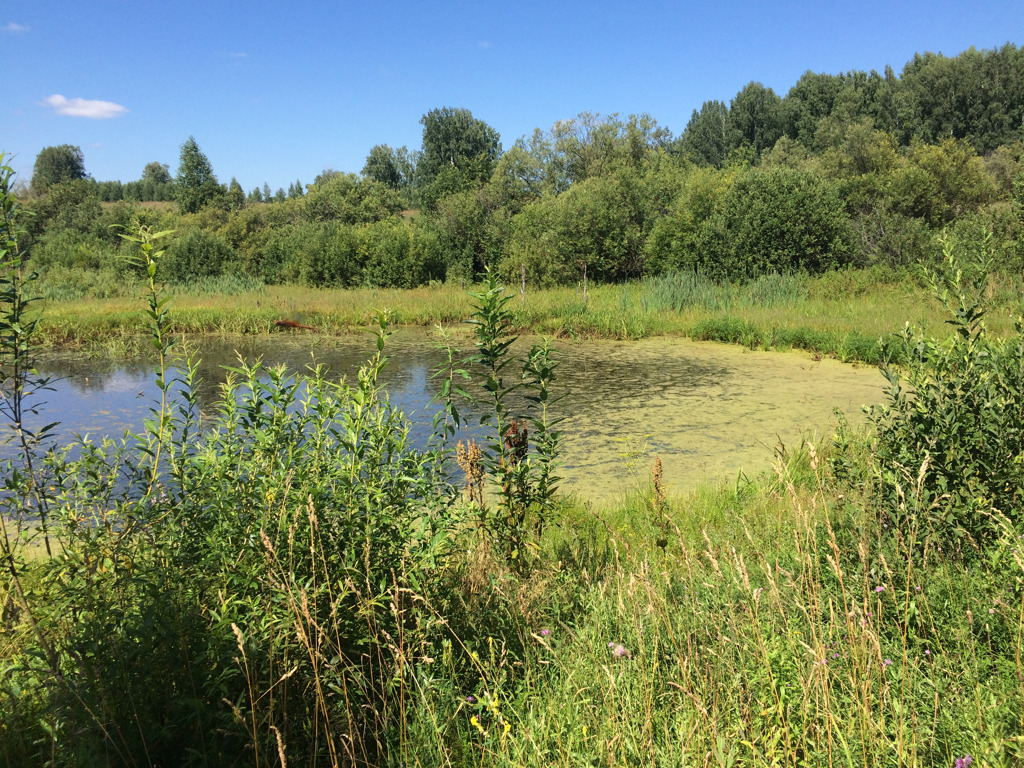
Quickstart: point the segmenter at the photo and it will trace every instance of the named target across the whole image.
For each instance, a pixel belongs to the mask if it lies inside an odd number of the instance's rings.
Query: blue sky
[[[0,4],[0,47],[5,75],[0,113],[0,150],[16,155],[13,166],[27,181],[37,153],[46,145],[80,145],[88,172],[98,180],[139,178],[146,162],[164,162],[176,173],[181,143],[193,134],[223,183],[235,176],[247,191],[267,181],[274,190],[299,180],[308,184],[324,168],[358,172],[375,143],[420,148],[423,113],[440,106],[464,107],[499,131],[505,148],[521,136],[584,111],[627,114],[647,112],[678,135],[703,100],[728,100],[753,79],[784,95],[803,72],[899,69],[918,51],[954,55],[965,49],[1024,44],[1023,0],[808,2],[721,1],[717,2],[439,2],[278,2],[218,0],[166,2],[24,1]]]

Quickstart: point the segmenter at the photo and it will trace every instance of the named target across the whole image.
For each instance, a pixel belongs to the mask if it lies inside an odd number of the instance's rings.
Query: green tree
[[[730,149],[737,143],[733,137],[734,130],[730,121],[728,106],[721,101],[713,100],[704,102],[699,112],[694,110],[677,146],[697,165],[709,165],[720,169],[725,165]]]
[[[119,181],[106,181],[97,183],[97,190],[100,201],[105,202],[115,202],[123,199],[123,184]]]
[[[733,137],[751,146],[758,157],[766,149],[771,148],[783,133],[781,110],[782,100],[771,88],[767,88],[758,82],[750,82],[735,96],[730,105],[730,123],[734,131]]]
[[[435,209],[419,220],[423,227],[435,235],[445,258],[445,277],[449,280],[467,279],[473,281],[488,265],[497,260],[502,244],[500,229],[494,226],[493,216],[495,212],[493,202],[485,190],[470,189],[445,196],[438,201]]]
[[[31,194],[38,197],[44,195],[51,185],[86,178],[87,176],[84,165],[84,157],[79,146],[65,145],[45,147],[37,156],[30,185]]]
[[[416,166],[417,182],[420,188],[429,187],[445,168],[454,168],[475,183],[480,183],[489,178],[501,153],[500,136],[497,131],[483,121],[475,119],[469,109],[456,109],[446,107],[432,110],[423,116],[420,121],[423,126],[422,151]]]
[[[911,135],[930,142],[947,138],[966,139],[979,153],[988,153],[1000,145],[1019,137],[1024,116],[1024,51],[1009,43],[997,50],[981,51],[971,48],[952,58],[932,53],[918,54],[904,67],[901,77],[902,85],[914,110],[915,124]]]
[[[706,242],[709,235],[712,216],[721,208],[723,198],[733,181],[737,172],[733,169],[720,170],[707,166],[692,169],[686,176],[681,188],[665,215],[657,218],[645,245],[645,274],[659,274],[682,270],[692,271],[703,265]]]
[[[180,162],[177,175],[176,190],[179,208],[182,213],[195,213],[210,203],[221,191],[209,160],[201,151],[194,137],[190,136],[181,147]]]
[[[401,170],[396,160],[394,151],[390,146],[381,144],[373,147],[362,170],[362,175],[396,190],[403,188],[403,178]]]
[[[92,231],[102,212],[97,186],[93,181],[84,179],[76,179],[51,185],[45,196],[32,201],[31,211],[35,214],[28,220],[28,231],[34,238],[63,229],[86,233]]]
[[[623,122],[616,113],[606,116],[585,112],[570,120],[556,122],[551,131],[551,145],[550,174],[554,176],[556,189],[561,190],[581,181],[617,171],[624,167],[638,169],[643,161],[655,150],[667,147],[670,136],[668,130],[658,126],[656,121],[647,114],[631,115]]]
[[[514,280],[525,266],[528,281],[537,284],[564,283],[587,279],[593,281],[617,281],[641,276],[644,263],[644,242],[653,222],[647,215],[648,207],[646,180],[634,169],[623,167],[614,172],[588,178],[573,185],[560,196],[547,196],[527,206],[512,221],[510,234],[501,269],[506,279]]]
[[[807,71],[788,92],[781,106],[781,117],[785,134],[810,148],[814,143],[819,121],[831,114],[836,98],[844,84],[838,76]]]
[[[236,178],[232,177],[231,181],[228,188],[227,197],[228,204],[231,210],[241,210],[245,205],[245,194],[242,188]]]
[[[223,267],[232,261],[234,256],[231,248],[221,238],[205,229],[192,229],[179,236],[168,249],[163,266],[164,276],[172,281],[185,282],[201,277],[221,274]]]
[[[527,204],[540,198],[547,187],[547,170],[542,160],[528,149],[523,139],[519,139],[509,150],[503,153],[487,186],[488,194],[498,201],[500,205],[509,209],[512,214],[517,213]]]
[[[142,176],[143,181],[149,180],[156,184],[165,184],[170,183],[172,179],[168,165],[154,161],[147,164],[144,169]]]
[[[984,163],[968,142],[948,138],[936,145],[914,142],[907,156],[907,162],[889,183],[894,206],[905,215],[923,219],[933,227],[942,227],[994,200],[999,193],[995,183],[985,171]]]

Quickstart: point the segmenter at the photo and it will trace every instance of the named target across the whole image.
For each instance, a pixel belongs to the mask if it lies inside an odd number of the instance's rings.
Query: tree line
[[[467,109],[439,108],[424,114],[421,148],[374,146],[359,174],[326,170],[305,188],[299,181],[272,194],[267,184],[246,194],[235,179],[224,186],[192,136],[182,146],[176,176],[161,162],[149,163],[136,182],[96,182],[88,178],[78,147],[48,147],[39,154],[31,183],[33,257],[42,269],[115,269],[117,241],[109,225],[137,219],[181,233],[168,258],[168,279],[183,280],[224,273],[319,286],[371,285],[409,287],[434,280],[474,280],[487,267],[540,286],[586,279],[616,281],[686,269],[738,281],[770,272],[818,272],[838,267],[880,265],[897,268],[938,257],[940,235],[956,237],[969,249],[990,233],[997,260],[1016,270],[1024,261],[1024,51],[1011,44],[989,51],[968,50],[953,58],[931,53],[915,56],[900,72],[805,73],[784,97],[752,81],[729,102],[705,101],[678,137],[649,115],[607,116],[585,113],[517,140],[505,150],[498,132]],[[145,200],[176,201],[178,210],[158,211],[135,204]]]

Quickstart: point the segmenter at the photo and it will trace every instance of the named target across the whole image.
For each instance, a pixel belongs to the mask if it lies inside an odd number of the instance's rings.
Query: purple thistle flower
[[[887,658],[883,661],[883,667],[887,667],[891,665],[893,663],[891,659]]]
[[[467,703],[475,703],[476,701],[476,697],[472,695],[468,695],[465,699]]]
[[[542,637],[546,637],[550,635],[552,630],[548,629],[541,629],[539,633]]]
[[[617,658],[630,657],[631,655],[629,651],[621,644],[611,644],[615,646],[612,651],[613,656]]]
[[[885,591],[886,587],[883,585],[878,585],[880,586],[876,586],[875,591],[876,593],[880,593],[884,591]]]
[[[967,768],[973,763],[973,758],[968,754],[963,757],[956,760],[954,764],[955,768]]]

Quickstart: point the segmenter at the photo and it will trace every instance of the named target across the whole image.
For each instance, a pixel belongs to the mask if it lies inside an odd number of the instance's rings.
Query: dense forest
[[[134,221],[177,232],[164,272],[171,283],[229,273],[270,284],[411,287],[433,281],[474,280],[489,266],[506,279],[544,285],[620,281],[684,270],[739,281],[774,272],[818,272],[849,266],[903,267],[939,257],[941,237],[952,238],[968,251],[990,231],[997,267],[1018,271],[1024,258],[1024,50],[1010,43],[996,50],[968,50],[955,57],[920,54],[896,72],[805,73],[783,98],[758,82],[748,83],[730,102],[706,101],[677,137],[649,115],[579,115],[503,147],[498,131],[466,109],[438,108],[424,115],[421,148],[374,146],[359,174],[325,170],[310,184],[271,191],[267,184],[246,193],[235,179],[223,185],[193,136],[182,145],[176,176],[167,164],[150,162],[137,182],[99,181],[89,178],[80,148],[67,145],[42,149],[25,195],[33,212],[28,253],[50,298],[117,294],[132,269],[119,255],[121,227]]]

